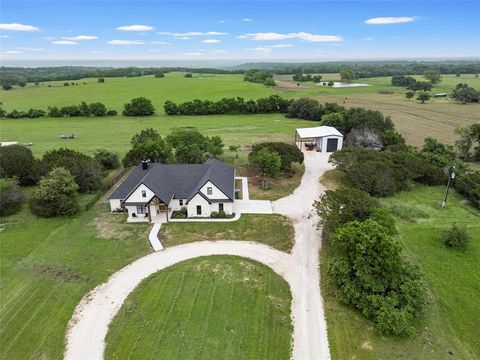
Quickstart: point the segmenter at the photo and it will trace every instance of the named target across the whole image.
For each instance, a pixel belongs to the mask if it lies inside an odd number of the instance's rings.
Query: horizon
[[[116,2],[114,8],[111,1],[86,2],[70,1],[61,3],[50,1],[3,1],[1,5],[0,28],[0,60],[2,66],[33,62],[60,62],[69,63],[92,62],[185,62],[191,64],[214,62],[237,65],[248,62],[316,62],[339,61],[410,61],[480,59],[480,30],[478,24],[479,2],[475,1],[408,1],[386,2],[379,1],[301,2],[286,1],[273,4],[265,1],[234,3],[226,1],[212,2]]]

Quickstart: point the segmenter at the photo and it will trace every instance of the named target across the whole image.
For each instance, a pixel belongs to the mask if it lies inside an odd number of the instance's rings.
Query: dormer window
[[[207,195],[212,195],[213,191],[213,188],[211,187],[207,187]]]
[[[146,190],[142,190],[142,197],[145,198],[146,196]]]

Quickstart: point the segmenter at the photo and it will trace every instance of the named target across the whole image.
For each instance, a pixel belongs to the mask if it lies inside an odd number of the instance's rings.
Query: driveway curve
[[[321,240],[320,233],[317,228],[318,218],[312,207],[312,203],[323,191],[318,179],[332,167],[328,163],[328,155],[319,153],[305,153],[305,172],[300,185],[291,195],[272,203],[273,211],[288,216],[293,222],[295,230],[295,244],[290,255],[262,244],[242,241],[207,241],[190,243],[168,248],[163,251],[150,254],[133,262],[112,275],[107,282],[98,286],[83,298],[76,308],[67,330],[65,360],[92,360],[103,359],[103,355],[108,327],[113,318],[117,314],[126,298],[142,280],[152,274],[182,261],[203,256],[216,255],[235,255],[255,260],[269,267],[287,281],[292,293],[292,319],[294,327],[292,357],[296,360],[330,359],[329,349],[323,307],[323,301],[320,294],[318,264],[318,256]]]

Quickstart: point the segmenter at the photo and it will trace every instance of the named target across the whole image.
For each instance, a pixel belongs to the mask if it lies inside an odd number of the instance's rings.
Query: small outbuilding
[[[295,144],[302,150],[316,150],[316,151],[329,153],[342,149],[343,143],[343,136],[336,128],[329,126],[317,126],[319,127],[303,128],[296,129],[295,134]]]

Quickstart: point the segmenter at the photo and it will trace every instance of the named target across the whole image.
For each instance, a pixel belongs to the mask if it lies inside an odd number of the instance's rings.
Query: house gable
[[[229,197],[222,192],[217,186],[210,181],[207,181],[200,189],[199,193],[200,192],[208,198],[208,199],[213,200],[229,200]],[[208,193],[208,188],[211,188],[211,194]]]
[[[142,203],[146,203],[150,201],[155,195],[155,193],[151,190],[145,184],[141,183],[137,187],[124,201],[125,204],[132,203],[137,204]],[[145,191],[145,198],[143,195],[143,191]]]

